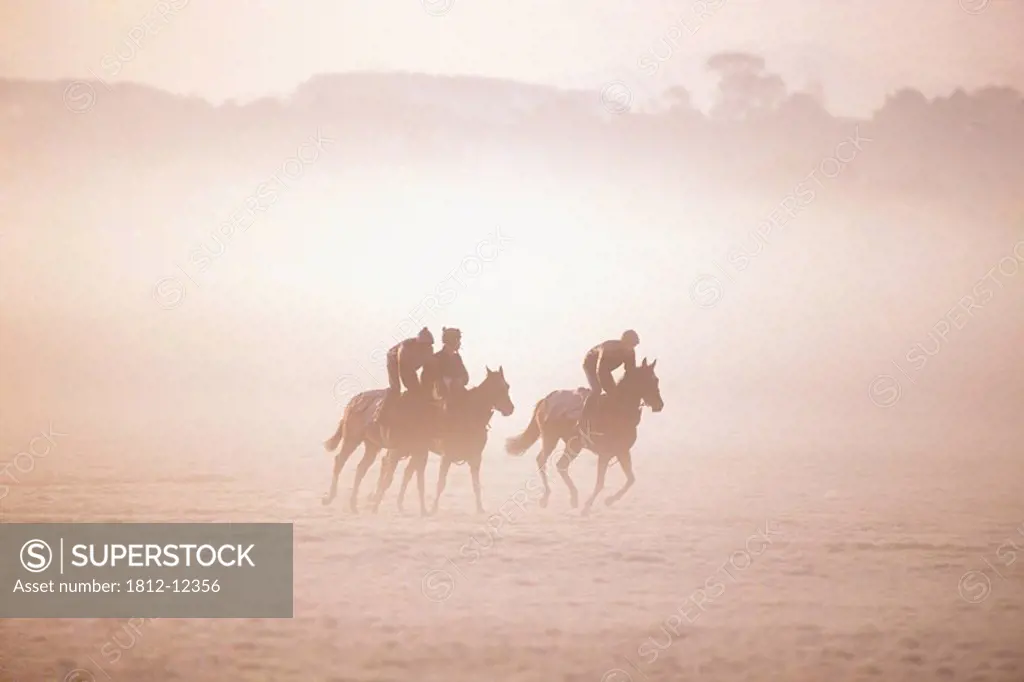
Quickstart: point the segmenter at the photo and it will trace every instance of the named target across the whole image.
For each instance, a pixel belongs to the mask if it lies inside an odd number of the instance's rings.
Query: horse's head
[[[640,365],[634,370],[627,371],[622,381],[622,387],[626,394],[650,406],[655,413],[660,412],[664,406],[659,387],[659,380],[655,372],[656,360],[648,364],[646,356]]]
[[[509,395],[509,386],[504,377],[503,367],[499,366],[497,372],[485,367],[487,373],[486,377],[479,387],[481,393],[486,403],[491,409],[495,409],[503,416],[507,417],[513,414],[514,406]]]

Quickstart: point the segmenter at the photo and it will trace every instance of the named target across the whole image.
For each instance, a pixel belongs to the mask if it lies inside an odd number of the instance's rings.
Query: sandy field
[[[4,521],[286,521],[295,523],[294,619],[288,620],[150,620],[10,620],[1,622],[2,680],[236,681],[543,680],[630,682],[689,679],[806,682],[828,680],[944,680],[1021,682],[1024,678],[1024,556],[1024,517],[1018,449],[969,451],[956,445],[942,451],[809,441],[806,445],[692,449],[641,438],[634,455],[638,484],[615,508],[598,503],[589,519],[568,508],[568,493],[556,478],[549,508],[538,506],[532,451],[521,459],[504,455],[500,443],[527,418],[522,409],[492,434],[483,469],[484,500],[491,517],[475,516],[467,468],[453,469],[438,517],[420,519],[412,486],[403,516],[395,509],[396,483],[378,514],[351,515],[344,505],[354,472],[353,462],[343,471],[339,499],[329,508],[319,502],[329,482],[330,458],[314,439],[330,435],[330,423],[313,437],[232,443],[211,429],[205,449],[168,438],[144,447],[128,433],[89,439],[70,435],[3,500]],[[590,492],[596,458],[584,455],[572,468],[582,496]],[[428,502],[439,464],[434,457],[428,469]],[[612,469],[609,494],[623,482],[620,470]]]

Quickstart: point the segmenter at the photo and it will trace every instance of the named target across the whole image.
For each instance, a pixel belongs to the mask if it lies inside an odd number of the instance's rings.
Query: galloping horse
[[[426,460],[431,432],[431,422],[435,417],[434,407],[430,404],[428,392],[422,387],[416,391],[403,394],[397,402],[391,420],[394,426],[383,428],[373,422],[373,416],[386,394],[386,389],[364,391],[353,397],[347,405],[334,435],[324,443],[325,449],[330,453],[341,443],[342,447],[336,455],[330,491],[322,498],[322,504],[329,505],[336,496],[339,476],[347,460],[361,444],[365,445],[364,455],[358,466],[349,504],[352,513],[358,513],[357,502],[359,487],[365,475],[381,449],[396,450],[421,455]],[[419,469],[417,480],[420,501],[421,513],[426,514],[424,473]]]
[[[634,483],[630,451],[635,442],[643,404],[649,405],[656,414],[664,408],[655,371],[656,361],[649,363],[645,357],[637,369],[627,371],[613,394],[601,397],[588,424],[578,424],[577,419],[589,389],[553,391],[537,403],[529,425],[523,433],[506,440],[506,451],[513,456],[521,456],[540,438],[543,445],[536,461],[544,486],[544,493],[540,503],[545,508],[551,493],[545,469],[548,459],[560,441],[565,441],[565,451],[557,462],[558,472],[569,488],[572,508],[578,507],[578,493],[568,473],[569,466],[584,447],[598,455],[597,477],[594,490],[581,512],[588,515],[597,496],[603,488],[607,470],[613,458],[618,460],[626,477],[625,485],[605,501],[609,507],[620,499]]]
[[[468,390],[450,405],[448,415],[441,421],[440,432],[431,439],[430,450],[442,457],[435,498],[429,514],[436,514],[440,497],[445,487],[448,471],[452,464],[469,463],[476,503],[476,513],[484,513],[481,499],[480,472],[482,453],[487,441],[487,433],[492,413],[496,410],[503,416],[510,416],[514,411],[514,406],[509,396],[509,386],[499,365],[497,372],[486,368],[486,377],[479,385]],[[392,448],[383,460],[377,490],[374,495],[373,506],[375,512],[393,479],[395,471],[400,461],[409,457],[411,453]],[[427,456],[425,452],[422,459],[411,458],[406,467],[398,499],[398,507],[402,510],[402,501],[413,472],[419,473],[425,468]]]

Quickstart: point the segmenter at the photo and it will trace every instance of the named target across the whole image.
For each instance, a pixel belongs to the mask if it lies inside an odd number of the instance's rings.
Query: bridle
[[[639,403],[638,408],[641,409],[645,407],[652,407],[650,403],[646,400],[646,398],[641,395],[639,399]]]

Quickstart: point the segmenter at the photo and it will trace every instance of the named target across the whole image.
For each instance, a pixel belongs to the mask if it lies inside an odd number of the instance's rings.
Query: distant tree
[[[909,88],[903,88],[888,96],[876,115],[876,119],[880,122],[891,124],[895,124],[900,127],[919,125],[930,117],[930,102],[922,93],[915,89]]]
[[[674,86],[667,91],[665,97],[670,111],[676,111],[690,113],[694,111],[691,94],[686,88],[679,86]]]
[[[972,98],[975,103],[975,109],[981,121],[996,124],[1000,126],[1024,121],[1024,100],[1018,92],[1010,88],[995,86],[989,86],[974,92]]]
[[[786,85],[779,75],[766,71],[764,58],[756,55],[739,52],[726,52],[713,55],[708,59],[706,66],[709,70],[718,74],[718,97],[712,109],[712,116],[721,119],[738,121],[769,113],[776,109],[786,96]]]

